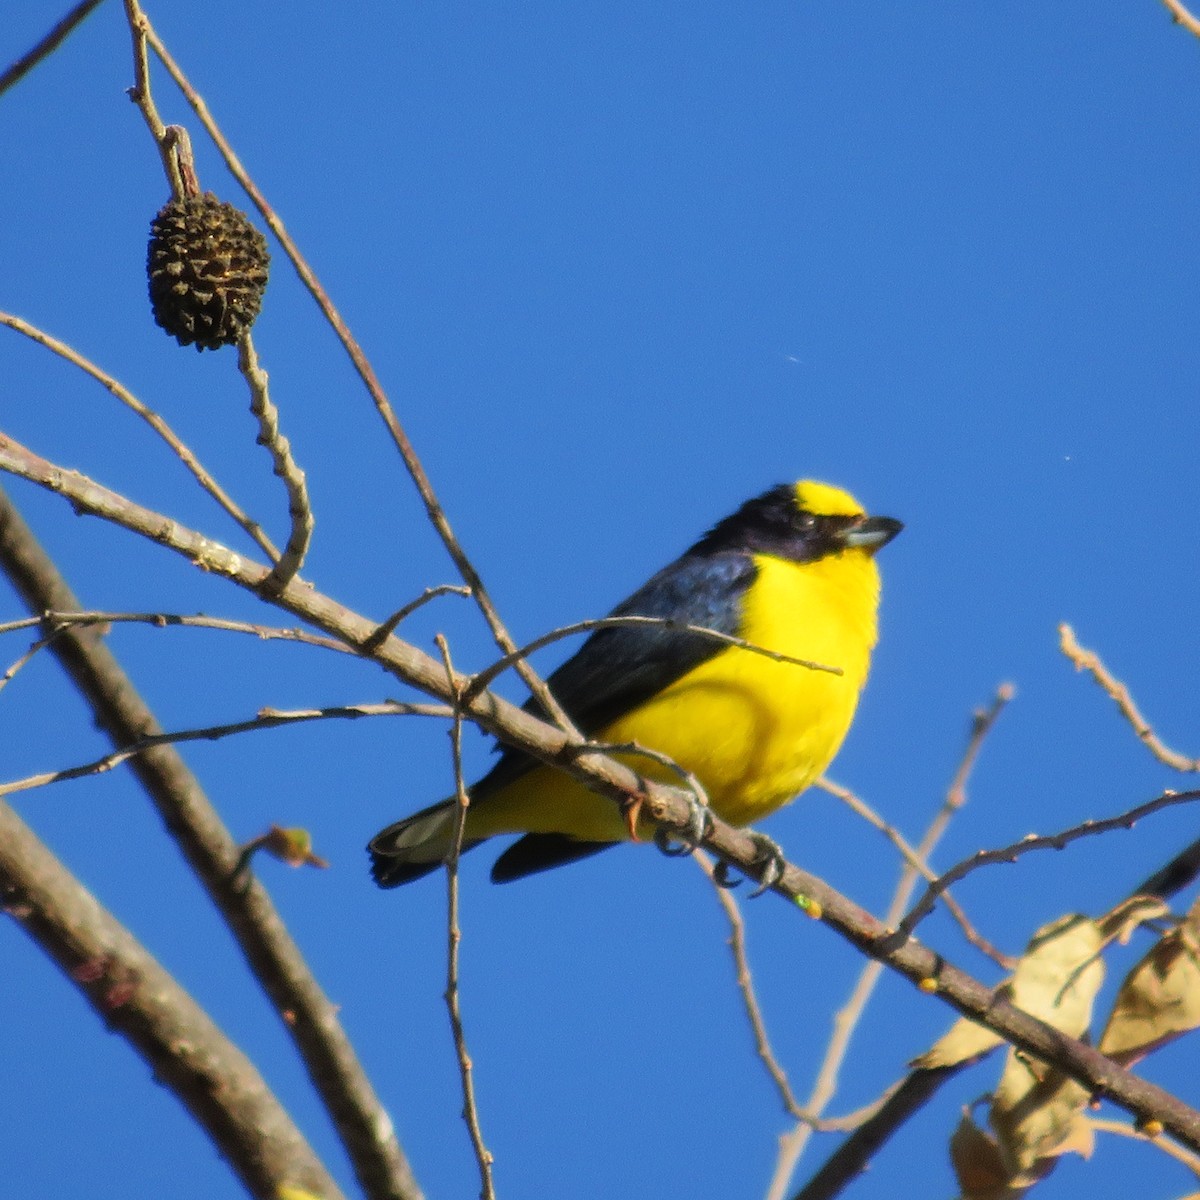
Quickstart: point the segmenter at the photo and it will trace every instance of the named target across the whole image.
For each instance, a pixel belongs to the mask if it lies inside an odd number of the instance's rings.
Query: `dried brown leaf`
[[[1185,1033],[1200,1026],[1200,903],[1199,899],[1184,920],[1163,935],[1123,981],[1099,1048],[1124,1066],[1132,1065],[1148,1054]]]
[[[1094,1136],[1082,1113],[1089,1098],[1087,1090],[1040,1061],[1010,1049],[988,1116],[1013,1185],[1028,1186],[1048,1174],[1061,1154],[1069,1152],[1090,1155]],[[1011,1000],[1019,1007],[1072,1037],[1081,1037],[1090,1025],[1094,1000],[1104,978],[1104,964],[1099,955],[1106,937],[1098,922],[1072,914],[1038,930],[1014,975]]]
[[[1009,1176],[996,1141],[975,1123],[967,1111],[963,1116],[950,1141],[949,1151],[959,1188],[959,1200],[1015,1200],[1027,1189],[1010,1187]]]

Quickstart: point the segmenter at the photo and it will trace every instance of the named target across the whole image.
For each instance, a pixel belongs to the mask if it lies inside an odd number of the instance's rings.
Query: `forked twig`
[[[894,846],[908,865],[914,869],[927,881],[932,881],[938,877],[898,830],[851,790],[823,776],[814,784],[845,804],[858,816],[883,834]],[[1004,969],[1010,971],[1015,967],[1017,960],[1001,951],[975,929],[962,907],[950,892],[946,890],[941,898],[948,911],[969,943]]]
[[[484,1142],[473,1083],[473,1065],[467,1046],[460,1005],[459,962],[462,933],[459,918],[459,864],[470,797],[465,782],[461,753],[463,716],[460,697],[454,702],[451,741],[457,806],[452,847],[446,861],[448,893],[447,940],[447,983],[444,995],[449,1015],[459,1068],[463,1100],[463,1116],[467,1125],[481,1180],[481,1200],[496,1200],[492,1170],[494,1158]],[[435,641],[443,661],[449,686],[457,695],[458,685],[447,642],[443,635],[437,634]]]
[[[1127,687],[1110,673],[1097,654],[1080,646],[1070,625],[1064,623],[1059,626],[1061,652],[1075,665],[1076,669],[1086,671],[1114,702],[1137,736],[1156,759],[1171,768],[1186,773],[1200,772],[1200,759],[1190,758],[1167,747],[1156,734],[1136,705]]]

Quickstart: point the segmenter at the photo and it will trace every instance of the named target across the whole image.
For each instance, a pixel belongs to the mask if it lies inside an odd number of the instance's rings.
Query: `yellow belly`
[[[746,650],[727,648],[594,736],[597,742],[635,742],[660,752],[690,770],[702,782],[715,813],[734,825],[746,825],[774,811],[812,783],[829,765],[850,727],[875,640],[879,579],[872,559],[860,550],[850,550],[809,565],[756,555],[759,574],[743,606],[741,636],[760,647],[842,669],[841,676],[773,660]],[[467,837],[526,831],[566,833],[584,840],[619,841],[629,836],[616,806],[559,772],[540,766],[470,809]],[[643,757],[616,755],[646,777],[678,784],[678,776]]]

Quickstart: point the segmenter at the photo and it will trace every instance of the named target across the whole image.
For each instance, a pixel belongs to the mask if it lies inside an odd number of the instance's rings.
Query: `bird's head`
[[[769,554],[799,562],[814,561],[849,549],[873,554],[901,531],[903,523],[890,517],[870,516],[854,497],[840,488],[810,480],[802,480],[793,485],[779,485],[745,503],[739,510],[716,525],[693,546],[688,554],[707,555],[731,550]]]

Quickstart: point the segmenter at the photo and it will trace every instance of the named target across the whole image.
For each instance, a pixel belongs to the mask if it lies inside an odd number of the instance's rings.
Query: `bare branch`
[[[251,1062],[133,936],[66,869],[7,805],[0,801],[0,906],[57,964],[109,1029],[121,1035],[146,1062],[156,1079],[176,1096],[210,1137],[251,1194],[263,1200],[277,1200],[286,1187],[302,1188],[325,1200],[338,1200],[342,1193]]]
[[[831,1200],[866,1169],[867,1165],[897,1129],[920,1110],[945,1083],[964,1069],[966,1064],[912,1072],[897,1086],[893,1088],[878,1109],[834,1151],[817,1172],[793,1195],[792,1200]]]
[[[187,192],[172,138],[168,136],[167,129],[154,104],[150,83],[147,43],[148,20],[136,0],[124,0],[125,12],[131,35],[136,83],[129,91],[130,98],[141,113],[155,143],[173,196],[178,199],[184,198]]]
[[[43,60],[56,50],[69,35],[99,4],[102,0],[82,0],[33,47],[0,73],[0,95],[7,91]]]
[[[340,642],[298,629],[283,629],[205,616],[158,613],[47,613],[42,616],[0,623],[0,635],[28,628],[39,628],[47,631],[0,676],[0,691],[38,653],[50,646],[64,632],[72,627],[107,626],[119,623],[147,624],[154,627],[185,626],[250,634],[262,640],[287,640],[318,647],[344,654],[355,654],[354,650]]]
[[[404,605],[393,613],[378,627],[361,647],[363,653],[370,654],[389,636],[395,631],[404,620],[433,599],[452,594],[470,598],[470,589],[464,585],[440,584],[425,589],[422,595]]]
[[[1140,884],[1134,891],[1133,895],[1153,896],[1168,899],[1190,885],[1200,874],[1200,839],[1197,839],[1161,868]]]
[[[1091,1048],[1064,1038],[1061,1033],[994,997],[992,991],[911,938],[896,940],[893,931],[816,877],[790,864],[770,889],[796,906],[812,899],[822,908],[822,921],[855,946],[936,995],[960,1013],[988,1026],[1021,1050],[1060,1067],[1067,1075],[1139,1115],[1153,1116],[1182,1141],[1200,1151],[1200,1115],[1166,1092],[1128,1073]],[[681,792],[640,776],[623,764],[594,753],[581,754],[583,743],[490,692],[463,704],[463,715],[511,746],[567,773],[594,791],[619,803],[640,792],[647,818],[670,831],[687,832],[691,821],[690,807]],[[99,515],[149,538],[254,593],[268,571],[203,537],[92,482],[40,459],[11,439],[0,434],[0,468],[65,496],[79,511]],[[279,607],[353,646],[361,646],[379,626],[308,587],[292,583],[274,601]],[[457,699],[446,682],[444,665],[392,635],[370,657],[409,685],[450,703]],[[747,876],[760,880],[764,867],[759,846],[748,833],[715,819],[703,845]],[[455,676],[455,688],[464,687],[470,677]],[[39,608],[56,607],[53,600],[37,604]]]
[[[76,626],[104,626],[122,623],[144,624],[159,628],[177,627],[191,627],[246,634],[265,641],[274,640],[291,641],[354,656],[358,651],[338,640],[321,636],[299,628],[284,628],[198,614],[115,612],[92,611],[84,612],[64,612],[48,611],[42,615],[0,623],[0,635],[32,628],[55,630]]]
[[[1070,659],[1077,669],[1089,672],[1097,683],[1114,702],[1137,736],[1158,761],[1178,771],[1188,773],[1200,772],[1200,759],[1190,758],[1167,747],[1157,736],[1136,705],[1127,687],[1109,672],[1097,654],[1080,646],[1071,627],[1064,623],[1059,626],[1061,652]]]

